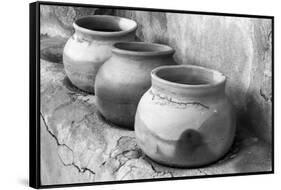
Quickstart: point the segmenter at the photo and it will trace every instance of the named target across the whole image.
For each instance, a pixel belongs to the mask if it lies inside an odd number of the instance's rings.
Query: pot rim
[[[107,15],[93,15],[89,16],[84,16],[77,19],[73,24],[74,29],[83,33],[85,33],[91,35],[101,36],[106,37],[116,37],[120,36],[125,35],[134,31],[137,29],[137,22],[133,20],[128,18],[115,16]],[[128,29],[127,30],[113,31],[108,32],[88,29],[80,25],[79,24],[80,21],[86,19],[99,19],[103,20],[105,19],[110,20],[117,23],[119,26],[121,21],[129,23]]]
[[[154,80],[165,85],[171,86],[177,88],[186,88],[190,89],[207,88],[215,88],[225,84],[226,80],[226,76],[222,73],[216,70],[205,67],[193,65],[168,65],[166,66],[160,66],[156,68],[151,71],[151,75],[152,81]],[[213,76],[217,79],[213,79],[213,80],[212,84],[211,82],[207,84],[186,84],[174,82],[162,78],[157,75],[159,71],[163,70],[167,70],[165,69],[192,69],[201,70],[201,72],[212,72]]]
[[[167,45],[163,44],[146,42],[118,42],[113,45],[112,52],[118,54],[128,55],[141,56],[154,56],[167,55],[171,55],[174,53],[174,49],[171,47]],[[140,48],[139,49],[139,50],[136,49]],[[121,47],[124,46],[126,47]]]

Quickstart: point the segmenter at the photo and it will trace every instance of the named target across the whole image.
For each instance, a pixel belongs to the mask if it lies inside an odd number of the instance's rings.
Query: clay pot
[[[115,124],[132,129],[134,126],[134,121],[137,105],[142,95],[149,89],[151,85],[150,72],[155,68],[162,65],[172,65],[176,64],[172,58],[174,51],[171,47],[164,45],[152,43],[136,42],[123,42],[114,44],[112,57],[101,67],[97,75],[95,88],[97,100],[97,107],[101,114],[108,120]]]
[[[229,149],[233,142],[236,127],[234,110],[225,93],[226,76],[217,71],[197,66],[177,65],[179,66],[162,66],[155,69],[151,72],[152,82],[152,87],[144,94],[139,103],[136,115],[135,124],[135,132],[138,145],[144,152],[144,153],[157,162],[170,166],[183,167],[196,167],[211,163],[222,157]]]
[[[66,74],[72,83],[76,86],[82,90],[94,93],[94,89],[95,77],[99,68],[106,60],[110,58],[111,54],[112,45],[117,42],[124,41],[135,41],[135,32],[137,25],[135,21],[125,18],[118,17],[114,16],[102,15],[95,15],[81,18],[75,21],[73,25],[76,32],[69,38],[64,48],[63,55],[63,62]]]

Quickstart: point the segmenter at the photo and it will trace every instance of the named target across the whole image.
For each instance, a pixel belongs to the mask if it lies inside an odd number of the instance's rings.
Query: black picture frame
[[[62,187],[85,186],[91,185],[112,184],[143,182],[170,180],[178,180],[200,178],[226,177],[229,176],[255,175],[264,174],[274,174],[274,16],[257,15],[239,14],[195,11],[162,9],[118,6],[98,5],[89,4],[69,3],[39,1],[29,4],[29,28],[30,32],[29,36],[30,42],[30,47],[29,51],[30,63],[29,67],[30,71],[29,82],[30,89],[29,90],[29,124],[30,122],[29,131],[29,185],[34,188],[49,188]],[[242,173],[224,174],[220,174],[208,176],[192,176],[168,178],[152,179],[127,180],[121,181],[94,182],[92,183],[78,183],[54,185],[42,185],[40,181],[41,177],[40,170],[40,98],[40,5],[72,6],[96,8],[109,8],[116,9],[150,11],[191,14],[198,15],[211,15],[237,17],[271,19],[272,25],[272,143],[272,171]]]

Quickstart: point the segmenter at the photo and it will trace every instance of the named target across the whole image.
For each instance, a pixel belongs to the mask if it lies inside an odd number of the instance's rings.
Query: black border
[[[29,14],[30,29],[29,34],[30,42],[29,40],[30,45],[29,60],[30,58],[29,73],[30,71],[29,84],[29,124],[30,122],[29,131],[29,184],[31,187],[38,188],[42,187],[40,184],[41,175],[40,174],[40,113],[40,67],[40,8],[40,3],[36,2],[34,3],[30,3],[29,6],[30,16]]]
[[[29,68],[30,72],[29,83],[29,94],[30,92],[29,101],[29,124],[30,122],[29,131],[29,186],[35,188],[48,188],[63,187],[86,186],[92,185],[113,184],[133,183],[140,182],[150,182],[157,181],[176,180],[206,178],[253,175],[268,174],[274,174],[274,16],[262,15],[236,14],[228,13],[209,12],[163,9],[150,8],[130,7],[120,6],[98,5],[89,4],[69,3],[55,2],[41,1],[37,1],[29,4],[29,21],[30,27],[29,31],[30,47],[30,63]],[[234,17],[256,18],[267,19],[271,19],[272,23],[272,145],[272,171],[238,173],[220,174],[201,176],[190,176],[169,178],[147,179],[113,181],[85,183],[60,184],[58,185],[41,185],[40,164],[40,99],[40,5],[69,6],[73,6],[93,8],[108,8],[126,10],[146,11],[157,12],[164,12],[177,13],[201,15],[223,16]]]

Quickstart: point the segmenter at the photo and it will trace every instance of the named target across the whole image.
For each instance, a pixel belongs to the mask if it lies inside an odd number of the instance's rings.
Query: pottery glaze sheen
[[[63,55],[63,61],[66,74],[72,83],[77,87],[85,91],[89,92],[94,93],[95,78],[99,68],[106,60],[110,58],[111,54],[112,45],[117,42],[124,41],[135,41],[135,32],[137,27],[137,23],[130,19],[113,16],[105,15],[95,15],[81,18],[75,21],[73,25],[75,32],[69,39],[66,44],[64,48]]]
[[[217,160],[227,153],[233,142],[236,126],[235,114],[232,106],[225,93],[225,89],[226,77],[220,72],[202,67],[196,66],[179,65],[177,66],[164,66],[154,69],[151,74],[152,80],[152,87],[144,94],[139,103],[135,120],[135,131],[137,142],[140,147],[149,157],[158,162],[166,165],[178,167],[196,167],[208,164]]]
[[[139,42],[123,42],[115,44],[112,50],[113,54],[111,58],[101,67],[97,75],[95,88],[97,100],[97,107],[100,113],[109,121],[122,127],[133,129],[134,127],[134,123],[135,115],[138,103],[141,97],[151,86],[150,74],[153,69],[159,66],[166,65],[174,65],[176,64],[173,59],[174,50],[170,47],[162,44]]]

